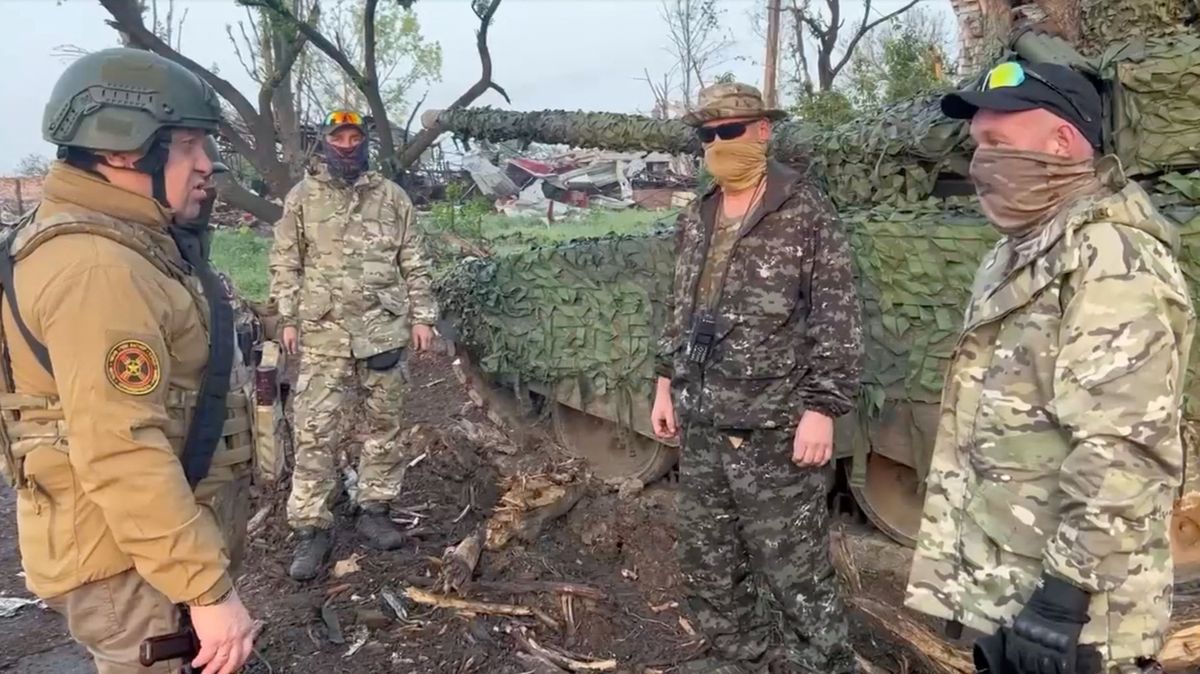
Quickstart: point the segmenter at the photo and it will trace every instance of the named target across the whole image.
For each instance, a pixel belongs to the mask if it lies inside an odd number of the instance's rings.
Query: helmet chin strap
[[[166,209],[170,210],[171,206],[168,201],[165,183],[165,168],[169,153],[167,138],[161,132],[152,139],[149,147],[144,156],[134,163],[135,169],[150,176],[152,183],[152,197]]]

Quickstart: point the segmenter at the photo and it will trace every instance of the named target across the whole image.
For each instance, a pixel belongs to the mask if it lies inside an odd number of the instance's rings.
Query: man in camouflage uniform
[[[389,518],[389,503],[399,492],[399,416],[403,400],[403,362],[409,342],[419,351],[430,348],[437,311],[411,201],[399,186],[367,167],[367,132],[359,113],[337,110],[326,117],[324,128],[324,163],[287,194],[282,219],[276,224],[274,246],[271,255],[272,291],[282,317],[284,348],[295,354],[302,339],[303,353],[295,393],[296,459],[287,516],[299,542],[290,572],[298,581],[314,578],[328,556],[333,518],[329,503],[339,483],[336,457],[342,441],[338,423],[361,388],[365,388],[365,415],[369,434],[363,442],[358,469],[358,530],[375,548],[390,549],[402,546],[406,536]]]
[[[652,423],[660,438],[681,435],[681,490],[678,509],[679,559],[691,592],[689,603],[712,647],[713,658],[689,665],[695,672],[763,671],[844,674],[855,670],[845,612],[829,554],[827,507],[834,419],[852,409],[860,382],[861,333],[848,244],[831,204],[820,188],[805,176],[765,156],[771,123],[783,114],[763,107],[760,92],[744,84],[719,84],[700,91],[699,109],[684,119],[696,128],[705,149],[705,164],[717,183],[678,218],[676,244],[677,260],[657,370],[659,377]],[[782,613],[782,644],[770,638]],[[758,595],[756,574],[770,592]]]
[[[961,337],[948,371],[922,524],[907,593],[907,606],[985,634],[975,645],[980,670],[1013,674],[1130,674],[1160,671],[1154,661],[1169,622],[1173,581],[1168,526],[1182,470],[1181,395],[1196,318],[1176,257],[1180,241],[1173,225],[1157,213],[1144,189],[1125,178],[1115,157],[1100,157],[1102,108],[1098,91],[1086,77],[1064,66],[1012,61],[992,69],[978,88],[945,96],[941,109],[951,117],[968,119],[977,148],[970,169],[984,212],[1003,236],[978,270]]]

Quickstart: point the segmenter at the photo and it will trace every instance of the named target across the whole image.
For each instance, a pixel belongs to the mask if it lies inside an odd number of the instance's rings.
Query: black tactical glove
[[[1078,641],[1084,624],[1088,622],[1089,593],[1063,580],[1043,574],[1041,586],[1036,589],[1010,628],[1005,628],[1005,659],[1012,674],[1073,674],[1077,671]]]

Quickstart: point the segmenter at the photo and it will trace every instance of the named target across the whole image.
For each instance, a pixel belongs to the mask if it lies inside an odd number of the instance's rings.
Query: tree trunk
[[[219,186],[219,198],[224,202],[235,208],[248,212],[256,218],[269,224],[276,222],[282,216],[282,207],[258,196],[233,180],[227,180]]]

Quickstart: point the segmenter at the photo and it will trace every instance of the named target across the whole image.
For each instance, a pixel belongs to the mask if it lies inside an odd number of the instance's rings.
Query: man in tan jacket
[[[0,465],[17,490],[19,541],[28,588],[65,616],[72,636],[90,650],[101,674],[180,671],[180,660],[142,667],[137,648],[148,637],[176,631],[181,617],[177,605],[187,605],[201,648],[193,663],[209,674],[230,674],[240,669],[252,651],[253,625],[229,577],[230,551],[238,546],[245,524],[245,491],[251,451],[246,397],[227,393],[234,348],[228,302],[211,274],[194,273],[167,232],[169,223],[196,218],[212,166],[205,152],[204,137],[218,127],[220,109],[213,89],[182,67],[145,51],[115,48],[86,55],[68,67],[55,86],[43,122],[44,137],[61,148],[44,186],[44,199],[34,217],[6,234],[2,257],[4,385],[0,398]]]

